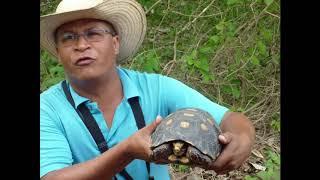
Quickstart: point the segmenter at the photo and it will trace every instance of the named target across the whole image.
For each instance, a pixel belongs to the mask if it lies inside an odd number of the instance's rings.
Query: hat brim
[[[111,23],[119,36],[120,40],[120,45],[119,54],[117,58],[117,62],[125,61],[132,57],[137,51],[141,45],[143,41],[146,31],[146,16],[143,9],[136,1],[128,0],[115,0],[113,1],[104,1],[96,6],[88,9],[74,11],[62,13],[55,13],[40,17],[40,45],[54,56],[58,57],[56,50],[56,46],[54,38],[54,33],[57,28],[62,25],[68,22],[74,21],[80,19],[95,19],[104,20]]]

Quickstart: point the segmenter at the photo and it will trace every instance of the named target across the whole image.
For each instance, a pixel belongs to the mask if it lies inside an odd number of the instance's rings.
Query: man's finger
[[[224,170],[225,166],[231,161],[231,157],[230,156],[221,154],[219,157],[212,165],[213,168],[216,172]]]
[[[231,144],[227,144],[226,146],[213,164],[212,167],[217,170],[221,170],[222,169],[231,161],[234,154],[237,151],[238,147],[235,143],[229,143]]]
[[[155,122],[157,125],[161,122],[162,118],[159,114],[156,118]]]
[[[151,134],[156,128],[160,123],[162,119],[162,117],[158,115],[155,121],[151,122],[153,123],[151,124],[150,125],[146,127],[147,131]]]
[[[220,142],[220,143],[225,144],[227,144],[231,142],[232,140],[232,134],[228,132],[225,133],[221,134],[220,134],[218,138]]]

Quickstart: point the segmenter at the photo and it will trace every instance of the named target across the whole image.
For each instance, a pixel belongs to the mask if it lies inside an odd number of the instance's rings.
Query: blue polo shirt
[[[159,115],[165,117],[169,114],[181,108],[188,107],[197,107],[208,111],[219,125],[223,116],[228,109],[211,101],[193,89],[179,81],[163,75],[143,73],[118,67],[117,71],[120,77],[124,92],[124,96],[121,102],[118,106],[114,115],[112,126],[108,127],[102,113],[97,105],[97,103],[79,95],[70,87],[71,94],[77,107],[80,103],[85,103],[93,115],[105,138],[109,148],[110,148],[132,135],[138,130],[128,99],[132,97],[138,96],[147,126]],[[60,82],[42,93],[40,96],[40,178],[51,171],[56,170],[92,159],[100,154],[99,150],[90,133],[74,109],[67,100],[63,92]],[[147,179],[148,175],[145,162],[137,159],[127,165],[126,170],[134,179]],[[158,165],[151,162],[151,175],[158,179],[164,180],[170,179],[167,165]],[[117,179],[123,179],[121,176],[117,175]]]

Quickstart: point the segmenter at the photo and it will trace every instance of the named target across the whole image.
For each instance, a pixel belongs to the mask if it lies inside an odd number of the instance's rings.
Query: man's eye
[[[71,33],[65,33],[64,35],[63,33],[62,40],[63,42],[71,40],[74,40],[75,39],[75,35]]]
[[[94,38],[98,38],[103,36],[102,32],[98,31],[90,30],[92,31],[88,31],[86,34],[89,39]]]

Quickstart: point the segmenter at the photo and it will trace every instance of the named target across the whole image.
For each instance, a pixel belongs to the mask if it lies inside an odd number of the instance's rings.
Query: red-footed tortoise
[[[218,135],[221,134],[221,130],[216,124],[213,117],[206,111],[196,108],[182,108],[163,119],[151,136],[152,140],[152,144],[151,148],[153,152],[153,160],[157,163],[161,164],[174,163],[201,167],[205,168],[214,161],[220,153],[222,148],[218,140]]]

